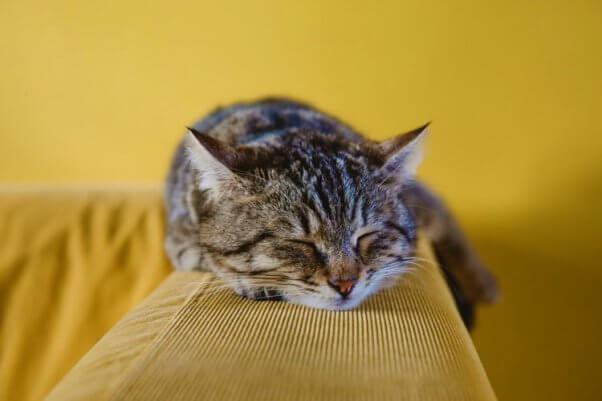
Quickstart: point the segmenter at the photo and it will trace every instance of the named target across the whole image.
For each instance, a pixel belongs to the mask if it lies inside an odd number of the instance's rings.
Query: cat
[[[426,125],[380,143],[367,139],[342,122],[304,103],[286,99],[265,99],[218,109],[190,128],[175,152],[168,175],[165,195],[167,216],[166,251],[173,266],[179,271],[202,270],[212,271],[241,296],[257,300],[281,300],[313,307],[334,310],[352,309],[379,289],[389,286],[416,261],[413,256],[419,229],[430,240],[459,306],[464,302],[469,308],[462,317],[469,320],[473,302],[493,302],[498,294],[496,281],[480,261],[446,208],[426,187],[412,177],[421,157],[421,145],[428,130]]]

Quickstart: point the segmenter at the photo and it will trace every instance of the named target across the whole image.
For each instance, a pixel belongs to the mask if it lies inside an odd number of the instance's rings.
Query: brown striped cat
[[[167,219],[166,251],[176,270],[208,270],[222,278],[238,295],[258,300],[273,299],[333,310],[354,308],[371,294],[394,283],[415,262],[414,251],[418,228],[430,239],[465,318],[469,324],[473,302],[494,300],[497,295],[496,282],[476,256],[448,211],[427,188],[412,178],[420,158],[422,141],[427,131],[427,125],[380,143],[366,139],[347,125],[308,105],[285,99],[268,99],[250,103],[238,104],[214,111],[190,129],[176,151],[169,173],[166,191]]]

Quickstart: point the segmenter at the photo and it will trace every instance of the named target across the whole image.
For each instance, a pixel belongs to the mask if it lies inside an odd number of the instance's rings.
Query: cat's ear
[[[235,167],[240,156],[235,148],[193,128],[189,128],[185,141],[185,145],[188,152],[189,158],[193,166],[200,174],[199,187],[203,190],[216,189],[220,183],[226,182],[234,179],[234,174],[232,170]]]
[[[384,161],[379,173],[386,177],[396,178],[401,180],[412,177],[422,158],[423,151],[422,149],[423,143],[428,133],[429,122],[427,124],[388,140],[382,142],[378,144],[379,151],[384,158]]]

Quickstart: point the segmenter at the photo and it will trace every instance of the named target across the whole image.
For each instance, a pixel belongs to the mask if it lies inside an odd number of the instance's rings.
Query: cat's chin
[[[366,297],[358,297],[343,299],[322,299],[310,296],[302,296],[285,299],[289,302],[308,307],[325,310],[336,311],[344,311],[353,309],[359,306],[364,301]]]
[[[248,299],[256,301],[264,301],[268,300],[273,301],[283,301],[312,308],[334,311],[343,311],[352,309],[360,305],[365,300],[366,296],[360,296],[344,299],[322,299],[310,295],[304,296],[288,297],[280,293],[278,294],[273,294],[265,289],[259,289],[251,290],[240,288],[233,288],[234,292],[239,296]]]
[[[362,299],[353,300],[355,299],[336,301],[330,305],[322,309],[324,309],[334,311],[344,311],[353,309],[359,306],[364,300],[364,298],[360,298]]]

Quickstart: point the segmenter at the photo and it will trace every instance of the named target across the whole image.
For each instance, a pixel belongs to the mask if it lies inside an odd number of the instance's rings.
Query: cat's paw
[[[471,274],[465,275],[461,281],[461,285],[468,299],[478,302],[491,303],[499,302],[501,295],[497,281],[493,274],[478,260],[472,260],[470,265],[463,269],[464,271],[471,272]]]
[[[261,287],[259,288],[250,289],[236,288],[235,291],[241,297],[253,300],[260,301],[284,301],[285,299],[280,291],[273,288]]]

